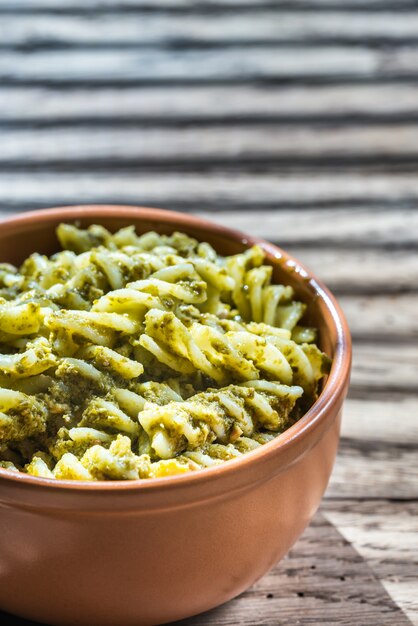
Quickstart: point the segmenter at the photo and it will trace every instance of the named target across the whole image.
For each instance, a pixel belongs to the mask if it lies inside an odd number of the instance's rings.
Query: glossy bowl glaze
[[[287,553],[315,513],[328,482],[338,446],[341,409],[348,388],[351,357],[350,335],[343,315],[333,296],[308,270],[282,250],[270,244],[187,215],[154,209],[115,206],[81,206],[28,213],[0,224],[0,262],[18,263],[35,250],[48,255],[59,249],[54,230],[58,223],[79,221],[83,227],[97,222],[112,230],[134,223],[139,233],[153,228],[162,234],[181,230],[199,239],[209,241],[220,254],[234,254],[255,243],[261,243],[275,272],[275,279],[292,285],[298,297],[308,304],[308,321],[320,329],[320,345],[333,359],[332,370],[317,402],[299,422],[269,443],[239,459],[187,475],[130,482],[79,482],[44,479],[0,469],[0,609],[44,623],[61,625],[142,626],[165,623],[204,611],[229,600],[249,587]]]

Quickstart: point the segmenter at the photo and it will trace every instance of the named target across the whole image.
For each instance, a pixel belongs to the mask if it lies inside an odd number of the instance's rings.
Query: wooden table
[[[183,624],[245,625],[311,624],[356,625],[418,623],[418,445],[418,3],[411,0],[122,0],[0,0],[0,217],[36,207],[90,202],[140,204],[191,211],[277,242],[312,268],[337,294],[349,319],[354,339],[354,367],[338,460],[320,512],[286,559],[253,588],[229,604]]]

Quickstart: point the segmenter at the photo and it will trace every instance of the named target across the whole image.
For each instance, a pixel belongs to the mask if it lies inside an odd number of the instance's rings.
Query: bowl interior
[[[297,298],[309,305],[303,323],[317,327],[319,334],[318,345],[332,357],[337,343],[337,327],[329,309],[329,303],[325,302],[323,289],[312,275],[287,253],[273,245],[236,231],[232,231],[188,215],[155,209],[127,207],[103,207],[97,206],[54,209],[24,215],[16,220],[0,224],[0,262],[7,262],[18,265],[33,252],[50,255],[59,250],[59,245],[54,231],[60,222],[75,223],[82,227],[99,223],[112,232],[132,224],[134,225],[138,234],[151,230],[164,234],[170,234],[176,230],[180,230],[199,240],[209,242],[221,255],[231,255],[241,252],[253,244],[260,243],[264,247],[269,261],[274,267],[273,276],[274,282],[291,285],[295,291]]]

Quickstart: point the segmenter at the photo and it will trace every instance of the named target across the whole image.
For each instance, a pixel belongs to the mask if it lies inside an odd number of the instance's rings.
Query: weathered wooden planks
[[[137,163],[173,165],[184,164],[225,164],[234,163],[238,157],[243,162],[268,161],[290,163],[297,161],[304,162],[345,159],[404,159],[418,158],[418,124],[372,126],[366,129],[361,126],[353,125],[349,127],[337,125],[331,128],[325,125],[321,127],[306,125],[247,125],[240,127],[208,126],[191,126],[184,128],[139,127],[135,124],[128,127],[108,126],[79,128],[56,127],[49,129],[2,129],[2,149],[0,153],[0,163],[21,162],[28,165],[55,162],[67,164],[88,162]]]
[[[418,39],[418,13],[414,11],[400,13],[394,10],[377,14],[373,11],[358,13],[352,11],[338,12],[267,10],[259,12],[241,10],[238,14],[229,12],[220,20],[216,13],[206,15],[204,19],[197,13],[175,15],[162,12],[149,12],[123,15],[116,10],[102,14],[98,11],[92,15],[69,15],[64,21],[60,15],[6,15],[2,17],[0,26],[1,46],[71,46],[86,45],[90,47],[97,45],[111,46],[186,45],[261,43],[322,43],[332,41],[363,43],[366,37],[368,44],[387,42],[394,43]]]
[[[369,385],[361,394],[354,385],[344,407],[343,415],[340,447],[335,467],[326,494],[327,501],[344,498],[362,499],[366,502],[378,498],[402,500],[418,500],[418,432],[416,416],[418,415],[418,398],[402,393],[392,393],[389,388],[384,394],[375,394]]]
[[[368,439],[361,440],[342,439],[337,459],[326,495],[327,498],[354,498],[367,500],[377,498],[393,498],[399,500],[416,500],[418,496],[418,469],[416,461],[418,444],[395,444],[391,445],[376,443]]]
[[[47,51],[34,51],[29,57],[26,53],[5,51],[0,58],[0,78],[4,84],[15,84],[20,82],[37,83],[45,82],[62,84],[69,83],[111,83],[124,84],[145,82],[156,83],[163,81],[169,83],[180,81],[187,83],[207,81],[223,81],[257,79],[331,78],[341,77],[362,79],[393,76],[394,72],[405,77],[416,75],[414,48],[391,53],[385,67],[381,53],[366,48],[354,49],[341,47],[329,48],[281,48],[280,56],[267,46],[259,46],[248,55],[246,48],[164,50],[157,48],[138,50],[56,50],[53,55]]]
[[[377,11],[397,8],[399,10],[415,8],[415,0],[342,0],[291,0],[276,0],[272,1],[266,0],[259,2],[255,0],[201,0],[197,2],[193,0],[124,0],[117,3],[119,11],[135,9],[193,10],[203,13],[211,9],[218,11],[233,10],[237,7],[258,11],[266,7],[285,8],[299,8],[303,10],[309,7],[317,10],[333,8],[338,9],[372,10]],[[21,10],[51,10],[64,12],[69,11],[82,11],[114,9],[115,0],[19,0],[18,4],[10,0],[0,0],[0,8],[17,12]]]
[[[399,208],[398,210],[383,210],[378,207],[352,207],[345,208],[322,208],[294,210],[290,209],[274,210],[262,210],[241,212],[238,217],[235,211],[221,211],[217,217],[217,221],[231,228],[236,227],[238,220],[241,231],[279,242],[282,246],[307,244],[311,246],[342,245],[349,247],[363,246],[372,247],[388,245],[409,246],[418,244],[418,211]],[[199,212],[200,216],[214,220],[213,212]]]
[[[223,220],[222,214],[225,210],[225,224],[235,216],[228,217],[227,210],[259,210],[263,208],[333,208],[342,207],[352,210],[354,205],[359,205],[359,210],[375,209],[383,206],[399,210],[401,205],[407,208],[416,207],[418,199],[418,179],[414,173],[396,171],[396,163],[388,172],[346,167],[342,170],[332,167],[309,169],[267,167],[262,164],[258,165],[259,172],[237,160],[231,163],[229,170],[224,167],[205,167],[194,162],[187,170],[173,162],[171,168],[153,167],[120,167],[105,153],[100,154],[104,162],[95,164],[90,161],[82,165],[78,161],[58,167],[60,149],[56,145],[55,160],[47,165],[38,164],[35,169],[21,150],[21,160],[10,165],[4,162],[0,168],[0,207],[4,210],[15,210],[64,204],[106,202],[149,205],[197,211],[219,221]],[[236,216],[236,226],[243,229],[248,216]],[[376,229],[385,228],[381,214],[376,215]],[[259,235],[262,222],[258,222],[257,229]],[[300,236],[308,237],[304,228]],[[388,228],[386,240],[392,235]]]
[[[406,613],[414,624],[418,623],[417,580],[416,574],[418,566],[417,556],[418,552],[418,506],[416,502],[393,503],[382,500],[369,502],[348,501],[325,501],[322,506],[322,511],[327,520],[331,521],[367,562],[392,597],[398,597]]]
[[[169,87],[129,87],[115,92],[112,88],[98,87],[92,90],[88,87],[76,87],[67,92],[55,87],[0,87],[1,123],[34,121],[50,126],[65,122],[74,123],[87,120],[91,124],[96,124],[103,120],[120,123],[128,123],[132,120],[181,124],[192,121],[242,123],[246,121],[266,122],[273,119],[279,121],[304,121],[363,120],[368,123],[385,119],[416,119],[418,115],[416,104],[418,97],[418,85],[398,83],[396,87],[383,84],[367,84],[286,86],[241,85]]]
[[[403,290],[408,291],[415,291],[418,283],[418,266],[416,253],[404,250],[386,251],[378,251],[365,248],[364,250],[336,249],[323,248],[320,252],[306,248],[289,246],[288,250],[327,284],[332,289],[339,293],[352,293],[357,294],[364,293],[396,293]]]
[[[366,385],[361,393],[354,384],[344,407],[341,434],[341,441],[338,456],[326,495],[328,499],[355,498],[367,501],[377,498],[418,500],[418,430],[417,426],[418,404],[418,397],[402,392],[395,393],[388,388],[383,394],[374,393],[371,385]]]
[[[417,378],[416,374],[418,365],[418,352],[416,344],[412,343],[406,345],[388,344],[360,343],[355,346],[353,357],[352,386],[363,388],[375,388],[383,390],[395,389],[418,392]]]
[[[412,341],[418,339],[418,321],[417,317],[418,305],[418,298],[416,294],[399,294],[390,296],[340,296],[339,301],[347,318],[354,339],[363,339],[394,343],[400,340],[408,340]]]
[[[58,49],[53,52],[41,49],[33,51],[29,56],[26,52],[7,50],[0,56],[0,77],[3,84],[16,84],[23,82],[30,84],[50,83],[55,84],[93,84],[168,83],[182,82],[186,84],[208,82],[222,83],[228,81],[242,82],[247,80],[274,81],[330,81],[375,81],[417,78],[418,47],[413,43],[387,49],[342,45],[323,46],[315,45],[276,47],[262,43],[253,48],[242,46],[208,48],[181,48],[172,50],[163,48],[123,49]]]
[[[388,392],[382,397],[371,392],[363,393],[360,397],[356,397],[355,390],[352,390],[344,406],[344,412],[341,432],[341,436],[348,440],[372,441],[376,443],[385,443],[397,445],[410,444],[411,447],[418,443],[418,398],[407,394]]]

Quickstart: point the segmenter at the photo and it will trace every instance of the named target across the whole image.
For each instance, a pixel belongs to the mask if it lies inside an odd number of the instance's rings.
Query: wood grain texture
[[[418,158],[418,124],[373,126],[366,129],[355,125],[350,126],[318,127],[307,124],[297,126],[267,125],[261,126],[248,124],[242,127],[204,126],[191,126],[184,128],[119,127],[106,125],[102,127],[36,129],[3,129],[2,134],[2,149],[0,153],[0,163],[21,162],[28,165],[54,162],[83,164],[91,161],[119,163],[193,164],[205,163],[220,164],[233,162],[238,158],[244,162],[270,161],[291,163],[295,161],[305,162],[335,159],[357,159],[377,157],[381,159]]]
[[[330,166],[312,169],[285,168],[258,166],[259,172],[237,160],[230,165],[234,168],[209,167],[200,172],[201,166],[195,163],[186,170],[173,163],[171,169],[159,167],[145,169],[139,165],[126,169],[109,162],[109,155],[99,171],[91,161],[82,165],[76,162],[63,168],[56,165],[60,158],[59,147],[55,146],[56,159],[47,166],[29,167],[29,163],[0,164],[0,206],[3,211],[52,206],[62,204],[115,202],[139,205],[148,205],[210,213],[211,218],[221,222],[225,211],[225,224],[228,219],[228,210],[236,211],[284,208],[340,208],[353,209],[354,205],[372,210],[384,206],[397,211],[402,206],[416,208],[418,204],[418,177],[412,172],[396,172],[395,165],[387,171],[381,171],[344,167],[343,171]],[[246,217],[239,214],[236,218],[238,228]],[[376,229],[383,228],[378,214],[376,220]],[[306,237],[310,230],[302,229],[301,234]],[[258,221],[258,235],[262,223]],[[392,235],[388,228],[386,238]]]
[[[352,501],[324,501],[322,511],[327,520],[331,521],[365,559],[392,597],[402,598],[402,605],[407,615],[414,624],[418,624],[418,580],[416,574],[418,567],[418,502],[393,503],[385,501],[360,502]]]
[[[379,386],[380,391],[373,389],[373,384],[363,382],[363,387],[355,385],[355,379],[360,375],[354,361],[353,382],[349,396],[344,406],[339,453],[326,495],[327,499],[355,498],[367,501],[379,498],[402,500],[418,500],[418,428],[416,416],[418,415],[418,397],[407,391],[394,392],[390,387]],[[358,347],[355,346],[355,361],[358,356]],[[379,361],[375,357],[374,364]]]
[[[387,392],[383,397],[379,394],[367,393],[357,396],[352,389],[344,406],[341,434],[342,438],[353,441],[371,441],[375,443],[399,445],[405,444],[409,445],[411,449],[418,444],[418,397],[408,395],[400,393]],[[418,459],[412,465],[418,467]]]
[[[418,500],[418,429],[416,417],[418,413],[418,397],[410,396],[404,393],[396,393],[386,390],[384,394],[375,394],[368,385],[362,392],[353,386],[343,412],[340,447],[335,467],[326,494],[326,499],[357,498],[366,502],[379,498],[402,500]]]
[[[391,84],[366,84],[357,85],[274,85],[266,86],[254,84],[213,86],[163,87],[130,87],[116,91],[110,88],[75,87],[68,91],[55,87],[38,87],[0,86],[1,123],[40,121],[49,126],[65,122],[72,123],[87,121],[91,124],[96,124],[103,120],[120,123],[132,121],[165,121],[177,124],[193,121],[241,123],[250,120],[265,123],[273,119],[279,121],[304,121],[361,120],[370,123],[384,119],[416,119],[418,115],[416,107],[418,96],[418,85],[398,83],[395,88]]]
[[[251,9],[257,11],[265,7],[273,6],[277,8],[300,8],[304,10],[309,7],[318,10],[331,8],[336,9],[345,9],[368,10],[372,9],[376,11],[396,8],[401,10],[414,8],[415,4],[414,0],[342,0],[292,0],[276,0],[272,2],[268,0],[224,0],[180,0],[123,0],[117,3],[120,12],[127,9],[182,10],[196,10],[202,13],[210,9],[220,12],[228,9],[233,10],[238,7],[242,9]],[[19,0],[18,4],[11,0],[0,0],[0,9],[16,12],[20,10],[51,10],[64,12],[69,11],[83,11],[114,9],[115,0]]]
[[[414,294],[398,294],[390,296],[367,296],[340,296],[339,301],[347,318],[354,340],[361,339],[395,343],[401,341],[415,341],[418,337],[418,321],[417,317],[418,303],[418,296]]]
[[[393,390],[418,391],[416,374],[418,365],[418,351],[415,343],[400,346],[396,344],[388,344],[360,343],[355,346],[353,354],[352,387],[369,388],[374,388],[383,390]]]
[[[356,250],[334,248],[334,249],[325,248],[319,252],[311,249],[293,246],[288,246],[289,251],[327,284],[332,289],[339,293],[395,293],[403,290],[410,291],[416,291],[418,284],[418,273],[417,252],[403,250],[377,251],[372,249]]]
[[[256,236],[280,242],[282,246],[306,244],[320,246],[328,244],[337,245],[371,247],[396,245],[405,247],[418,244],[418,209],[399,209],[395,211],[371,206],[342,208],[337,211],[333,208],[302,209],[297,212],[291,209],[275,210],[259,210],[252,212],[240,213],[238,217],[239,227],[242,231],[251,233]],[[237,212],[222,211],[219,215],[217,221],[230,228],[237,227]],[[213,219],[213,213],[199,211],[198,214],[207,219]]]
[[[188,45],[252,43],[280,43],[297,42],[301,44],[329,41],[362,42],[366,37],[369,44],[386,42],[395,43],[418,39],[418,11],[400,12],[394,10],[380,13],[370,12],[355,13],[351,11],[325,12],[310,11],[294,12],[283,10],[266,10],[258,13],[252,12],[227,13],[221,21],[216,13],[206,15],[204,19],[197,13],[175,15],[162,12],[124,15],[115,10],[104,15],[99,12],[92,15],[69,15],[65,21],[58,15],[4,15],[0,25],[1,46],[18,46],[104,46],[137,47],[147,45]]]
[[[245,48],[164,50],[160,48],[151,48],[140,50],[58,50],[52,55],[47,51],[34,51],[30,56],[21,52],[5,51],[0,58],[0,78],[4,84],[15,84],[23,81],[35,83],[99,83],[161,82],[172,83],[176,81],[190,82],[266,79],[341,77],[362,79],[393,76],[394,69],[399,76],[410,77],[416,74],[414,63],[415,48],[408,48],[389,54],[388,64],[384,65],[382,53],[367,48],[355,49],[339,46],[332,48],[280,48],[280,54],[275,53],[270,46],[259,46],[248,55]]]
[[[327,493],[327,498],[331,499],[348,498],[367,499],[384,498],[393,498],[399,500],[416,500],[418,496],[418,487],[417,444],[391,444],[375,442],[370,439],[357,439],[342,438],[339,452]]]

